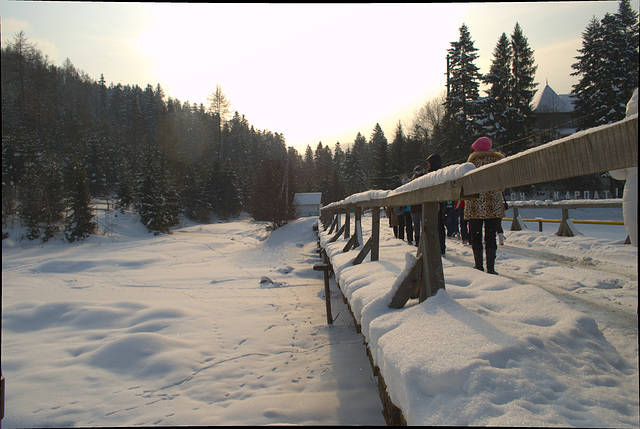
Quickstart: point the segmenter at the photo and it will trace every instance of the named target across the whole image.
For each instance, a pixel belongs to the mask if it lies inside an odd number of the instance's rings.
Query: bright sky
[[[495,46],[501,34],[511,35],[518,21],[533,50],[538,68],[536,79],[541,89],[547,81],[558,94],[569,93],[578,79],[570,75],[584,31],[592,17],[601,18],[618,10],[618,1],[560,2],[381,4],[321,4],[119,3],[41,2],[0,0],[3,45],[20,31],[58,66],[68,57],[74,65],[97,81],[102,73],[108,82],[145,86],[160,84],[167,96],[192,103],[206,103],[206,98],[219,84],[231,103],[231,109],[245,115],[250,124],[259,129],[282,133],[288,145],[303,153],[307,145],[315,149],[319,141],[332,147],[338,140],[344,148],[353,141],[359,131],[368,139],[376,123],[380,123],[387,138],[391,143],[398,121],[408,124],[420,105],[445,91],[447,50],[459,37],[459,27],[466,24],[480,56],[476,63],[483,74],[488,72]],[[638,11],[638,0],[631,3]]]

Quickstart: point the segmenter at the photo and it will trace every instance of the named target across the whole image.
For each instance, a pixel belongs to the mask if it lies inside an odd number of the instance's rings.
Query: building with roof
[[[573,96],[569,94],[558,95],[547,83],[544,88],[537,92],[532,101],[532,107],[536,120],[534,125],[534,129],[537,139],[537,144],[541,144],[567,136],[576,132],[578,126],[577,122],[573,117]]]
[[[321,203],[322,193],[296,193],[294,197],[294,204],[296,216],[297,218],[302,217],[319,216],[322,205]]]

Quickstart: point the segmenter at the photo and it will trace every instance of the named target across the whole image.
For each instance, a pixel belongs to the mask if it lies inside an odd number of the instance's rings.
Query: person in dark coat
[[[462,243],[463,245],[469,243],[469,239],[468,222],[464,215],[465,204],[465,200],[458,200],[455,205],[455,209],[457,213],[460,220],[460,228]]]
[[[399,225],[398,238],[404,240],[405,235],[404,233],[406,229],[407,244],[412,244],[413,238],[413,226],[411,217],[410,212],[410,205],[406,205],[395,209],[398,216],[399,221]],[[404,185],[410,181],[407,175],[404,175],[401,181],[401,184]]]
[[[446,241],[445,226],[445,220],[446,202],[442,202],[438,204],[438,225],[437,225],[439,237],[441,252],[442,255],[445,255],[446,248],[445,239]],[[440,155],[436,153],[431,155],[427,158],[427,171],[430,172],[436,171],[442,168],[442,163]]]
[[[464,216],[468,220],[470,237],[476,269],[483,271],[483,243],[482,228],[484,223],[484,241],[486,248],[486,264],[488,273],[495,274],[495,263],[497,248],[496,235],[499,224],[505,213],[502,198],[502,189],[479,193],[479,198],[466,200],[465,205]],[[473,143],[471,147],[474,151],[469,157],[468,162],[473,163],[477,168],[505,158],[505,154],[491,151],[492,144],[489,138],[481,137]]]
[[[416,204],[414,205],[410,205],[410,213],[412,221],[413,226],[413,230],[415,237],[415,245],[419,246],[420,237],[421,233],[422,221],[422,204]],[[413,172],[414,174],[411,180],[412,180],[423,175],[425,171],[423,165],[419,165],[414,168]]]

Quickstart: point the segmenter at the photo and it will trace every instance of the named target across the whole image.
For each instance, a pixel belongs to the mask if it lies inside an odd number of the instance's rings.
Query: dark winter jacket
[[[429,166],[428,172],[432,172],[438,170],[442,168],[442,163],[441,158],[439,154],[431,154],[427,159]]]

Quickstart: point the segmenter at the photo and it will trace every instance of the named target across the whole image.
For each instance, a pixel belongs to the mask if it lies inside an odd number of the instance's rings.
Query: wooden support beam
[[[562,211],[562,218],[557,234],[559,236],[573,237],[575,235],[574,234],[572,230],[569,226],[567,222],[569,218],[568,211],[568,209],[563,208]]]
[[[438,208],[439,204],[434,202],[423,203],[422,214],[422,224],[423,228],[421,236],[421,240],[423,264],[423,278],[419,293],[419,300],[421,302],[434,295],[440,289],[444,289],[445,286],[438,229]]]
[[[379,261],[379,253],[380,231],[380,207],[372,207],[372,224],[371,247],[371,261]]]
[[[355,247],[356,248],[363,244],[362,227],[361,221],[362,213],[362,207],[356,207],[355,210],[355,231],[356,239],[354,248]]]
[[[422,256],[419,256],[415,263],[410,269],[407,275],[399,286],[388,307],[398,309],[404,307],[409,299],[413,297],[413,293],[419,285],[422,277],[423,263]]]
[[[350,208],[347,206],[345,209],[345,238],[350,238],[351,234],[350,225]]]
[[[330,240],[329,243],[332,243],[336,241],[343,233],[345,229],[345,228],[344,224]]]
[[[325,298],[327,317],[327,323],[332,326],[333,321],[331,307],[330,289],[329,278],[329,270],[331,270],[331,265],[324,263],[314,264],[314,270],[319,271],[323,271],[324,273]]]
[[[359,247],[357,245],[357,236],[355,233],[348,241],[344,248],[343,247],[343,252],[347,252],[353,248]]]
[[[358,265],[363,262],[366,257],[370,251],[371,250],[372,242],[372,237],[370,237],[365,244],[353,262],[353,265]]]
[[[521,224],[519,219],[518,208],[512,206],[514,215],[513,214],[513,219],[510,230],[513,231],[520,231],[522,230],[524,225]]]

